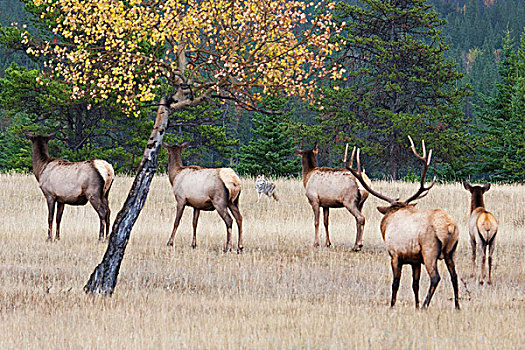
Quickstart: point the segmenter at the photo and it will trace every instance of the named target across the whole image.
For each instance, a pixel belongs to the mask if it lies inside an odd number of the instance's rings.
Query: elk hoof
[[[53,241],[51,237],[48,237],[46,240],[46,242],[52,242]]]
[[[168,241],[167,246],[171,246],[169,247],[173,246],[173,242],[172,241]]]
[[[239,246],[237,250],[237,253],[240,254],[243,252],[244,247],[243,246]]]
[[[231,247],[225,247],[223,251],[224,253],[231,252]]]
[[[483,285],[484,283],[483,279],[482,281],[481,279],[479,282],[480,285]]]
[[[192,244],[191,246],[194,250],[197,246],[196,244]]]
[[[492,285],[492,281],[490,279],[487,283],[488,285]]]
[[[314,247],[316,248],[319,247],[320,244],[318,243],[314,243],[313,246]]]
[[[354,252],[360,252],[362,249],[362,245],[355,245],[353,249]]]
[[[333,247],[332,246],[331,242],[327,242],[326,245],[327,248]]]

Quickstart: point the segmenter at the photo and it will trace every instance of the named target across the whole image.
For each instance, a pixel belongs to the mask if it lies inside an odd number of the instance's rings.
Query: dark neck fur
[[[181,150],[170,150],[168,157],[168,172],[171,183],[178,169],[182,167],[182,163]]]
[[[484,200],[483,197],[483,193],[480,191],[474,191],[471,196],[471,212],[475,210],[476,208],[480,207],[485,208]]]
[[[305,151],[302,155],[302,168],[303,184],[306,185],[309,175],[310,172],[317,167],[317,163],[315,154],[311,151]]]
[[[33,171],[38,181],[42,172],[46,166],[51,160],[48,153],[48,147],[47,142],[41,139],[36,139],[33,143],[32,161],[33,165]]]

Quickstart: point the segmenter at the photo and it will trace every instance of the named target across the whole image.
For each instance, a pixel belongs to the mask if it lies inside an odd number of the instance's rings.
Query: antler
[[[412,139],[409,135],[408,137],[411,144],[411,148],[413,152],[416,157],[424,162],[424,167],[421,178],[420,187],[416,193],[404,202],[406,204],[414,200],[422,198],[426,196],[435,183],[437,177],[434,177],[432,183],[427,187],[425,187],[425,179],[428,168],[431,161],[432,150],[429,151],[428,157],[427,158],[425,144],[423,139],[422,142],[423,155],[419,155],[416,149]]]
[[[348,166],[346,159],[347,159],[348,149],[348,144],[346,144],[344,157],[343,162],[343,164],[346,168],[349,167],[351,168],[353,165],[353,161],[356,149],[356,148],[354,145],[351,155],[350,163]]]
[[[346,146],[344,159],[343,161],[345,168],[352,172],[352,173],[361,184],[362,184],[366,191],[367,191],[373,195],[392,204],[398,201],[396,199],[392,199],[384,195],[377,192],[370,187],[363,178],[362,173],[362,169],[360,161],[360,150],[358,147],[356,156],[357,162],[357,170],[352,168],[354,155],[356,148],[354,145],[349,166],[347,163],[348,143]]]

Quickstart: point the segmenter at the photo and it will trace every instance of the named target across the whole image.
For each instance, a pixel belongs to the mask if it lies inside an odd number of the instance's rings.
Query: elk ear
[[[295,155],[298,157],[302,157],[303,151],[304,150],[297,149]]]
[[[463,184],[464,188],[469,191],[471,191],[472,187],[467,181],[464,181]]]
[[[185,142],[181,144],[180,147],[184,149],[188,147],[189,145],[189,143],[187,142]]]
[[[318,142],[316,140],[313,150],[313,152],[316,156],[319,150],[318,146]]]
[[[378,208],[377,206],[378,211],[383,214],[389,213],[388,212],[390,208],[390,206],[386,207],[379,206]]]
[[[483,192],[486,192],[490,189],[491,185],[490,183],[487,183],[482,186],[483,190]]]
[[[46,139],[49,141],[54,139],[56,136],[56,132],[54,132],[50,134],[48,135],[47,135]]]
[[[162,147],[167,150],[169,149],[169,146],[166,142],[162,142]]]
[[[35,140],[34,139],[34,135],[28,132],[29,133],[25,133],[25,138],[31,141]]]

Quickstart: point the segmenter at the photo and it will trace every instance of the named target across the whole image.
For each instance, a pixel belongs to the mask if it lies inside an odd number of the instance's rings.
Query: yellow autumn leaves
[[[327,67],[326,57],[338,49],[338,44],[329,41],[339,30],[332,21],[333,4],[329,2],[310,2],[278,0],[249,0],[245,1],[223,0],[152,1],[146,0],[119,1],[113,0],[34,0],[35,5],[44,6],[49,16],[59,15],[53,31],[57,36],[53,45],[43,45],[38,53],[53,58],[52,66],[56,67],[59,74],[75,87],[73,91],[76,98],[106,98],[111,95],[131,110],[137,107],[138,101],[149,101],[155,98],[154,90],[161,83],[177,86],[183,84],[191,86],[193,94],[210,96],[212,92],[241,99],[243,103],[254,104],[260,96],[258,92],[270,89],[280,89],[287,93],[306,97],[314,91],[313,76],[339,77],[342,72],[339,67]]]

